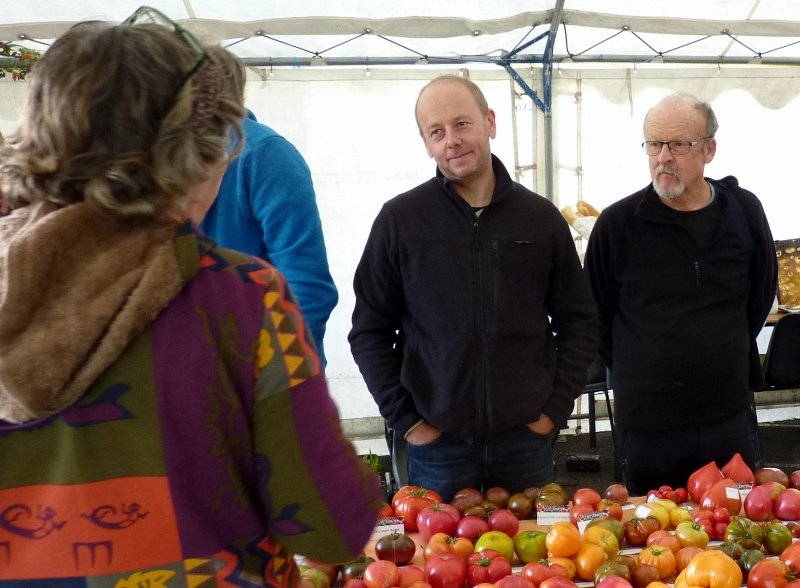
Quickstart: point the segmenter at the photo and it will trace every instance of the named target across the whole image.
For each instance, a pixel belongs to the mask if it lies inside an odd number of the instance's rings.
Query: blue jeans
[[[541,486],[554,480],[554,463],[552,449],[552,441],[556,431],[545,436],[533,432],[526,425],[516,428],[496,435],[487,441],[477,442],[468,442],[444,433],[434,441],[423,445],[408,444],[408,474],[409,484],[434,489],[442,495],[443,500],[449,502],[457,491],[464,488],[475,488],[483,491],[494,486],[504,487],[512,493],[521,491],[530,486]]]

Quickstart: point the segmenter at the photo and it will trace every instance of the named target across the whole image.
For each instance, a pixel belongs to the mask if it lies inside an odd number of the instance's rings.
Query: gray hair
[[[645,120],[646,121],[651,111],[658,106],[674,102],[687,104],[695,109],[703,118],[706,122],[706,138],[710,138],[714,137],[719,127],[717,118],[710,104],[701,100],[692,94],[685,92],[676,92],[664,97],[648,110]]]

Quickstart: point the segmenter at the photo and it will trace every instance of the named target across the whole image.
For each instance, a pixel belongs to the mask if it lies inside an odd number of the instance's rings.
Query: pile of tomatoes
[[[375,559],[365,556],[341,568],[345,588],[574,588],[578,582],[591,583],[598,588],[664,588],[669,583],[678,588],[713,585],[717,588],[734,588],[746,581],[748,588],[800,587],[800,545],[793,541],[792,529],[800,536],[800,524],[780,522],[768,511],[760,521],[748,519],[736,483],[709,465],[690,479],[686,489],[663,486],[649,493],[644,503],[634,507],[623,484],[613,484],[602,494],[590,488],[580,488],[570,497],[557,483],[515,495],[496,487],[484,493],[474,489],[463,489],[447,504],[436,491],[412,486],[401,487],[381,515],[400,517],[405,532],[385,535],[375,542]],[[520,529],[520,520],[534,516],[538,504],[562,506],[570,519],[543,529]],[[306,573],[305,588],[330,588],[312,580]],[[623,507],[635,511],[623,517]],[[419,532],[419,546],[411,535]],[[688,505],[687,496],[697,504]]]

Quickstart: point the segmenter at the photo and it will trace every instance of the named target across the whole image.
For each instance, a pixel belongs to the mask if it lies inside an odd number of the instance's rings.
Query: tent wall
[[[706,169],[711,178],[735,174],[743,186],[758,194],[763,203],[776,238],[797,237],[800,203],[793,193],[796,184],[795,131],[800,115],[800,82],[791,68],[708,68],[666,69],[573,67],[553,70],[554,201],[560,208],[581,196],[599,209],[649,183],[647,159],[641,150],[641,124],[646,111],[658,98],[672,91],[688,90],[712,102],[720,120],[717,157]],[[306,157],[314,177],[333,275],[340,292],[340,302],[329,321],[326,348],[331,389],[344,419],[377,416],[378,412],[352,360],[346,340],[353,306],[352,276],[374,217],[385,201],[429,178],[435,169],[418,135],[412,109],[422,84],[440,72],[419,68],[375,68],[367,78],[365,69],[300,69],[250,70],[245,101],[258,117],[292,141]],[[525,168],[542,161],[542,114],[510,82],[503,69],[469,69],[469,75],[482,87],[498,118],[498,133],[492,149],[512,170],[515,160]],[[0,132],[13,132],[27,83],[0,79]],[[539,168],[520,177],[528,187],[543,186],[543,170]],[[523,70],[534,88],[541,88],[541,73]]]

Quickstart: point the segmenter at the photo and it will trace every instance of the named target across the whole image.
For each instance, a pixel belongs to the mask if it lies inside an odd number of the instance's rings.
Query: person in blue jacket
[[[303,157],[292,143],[265,124],[259,122],[249,109],[243,123],[244,145],[239,156],[229,164],[216,199],[200,227],[221,246],[247,252],[270,262],[284,275],[310,328],[324,366],[323,340],[327,321],[338,300],[338,292],[330,273],[319,211],[310,171]],[[233,63],[229,76],[240,92],[244,93],[245,73],[241,62],[227,50],[217,47],[218,52],[227,54]]]

